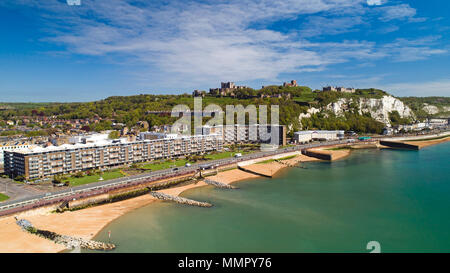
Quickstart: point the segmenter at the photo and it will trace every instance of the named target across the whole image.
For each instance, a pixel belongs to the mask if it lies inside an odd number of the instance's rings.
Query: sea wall
[[[110,194],[100,194],[102,195],[92,196],[92,197],[75,200],[69,201],[68,206],[69,208],[74,207],[78,207],[91,205],[108,199],[110,196]]]
[[[419,146],[417,145],[408,144],[400,142],[392,141],[386,141],[380,140],[380,144],[384,146],[390,147],[391,148],[404,149],[415,150],[419,150]]]

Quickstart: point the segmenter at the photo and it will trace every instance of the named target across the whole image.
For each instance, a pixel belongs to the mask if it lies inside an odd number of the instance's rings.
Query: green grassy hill
[[[352,130],[361,132],[380,133],[384,125],[376,121],[369,115],[359,115],[355,105],[350,106],[344,116],[337,117],[330,113],[325,111],[303,120],[301,125],[298,119],[299,113],[305,113],[311,107],[319,108],[336,101],[340,98],[373,98],[378,99],[390,94],[378,89],[359,89],[353,94],[334,92],[314,92],[307,86],[295,87],[268,86],[258,90],[248,88],[236,91],[236,98],[208,96],[203,98],[203,107],[210,104],[219,105],[224,111],[226,105],[271,105],[276,104],[280,105],[280,124],[289,125],[290,134],[301,127],[311,129],[337,129]],[[55,115],[65,119],[92,118],[97,115],[106,120],[91,126],[90,130],[100,131],[112,128],[112,121],[123,123],[130,127],[135,126],[138,121],[147,121],[150,126],[156,125],[171,124],[177,119],[166,115],[147,114],[147,111],[169,111],[176,105],[183,104],[193,109],[193,100],[190,94],[174,95],[158,95],[142,94],[130,96],[113,96],[102,100],[90,102],[62,103],[0,103],[0,122],[20,116],[42,115],[49,116]],[[409,97],[400,99],[411,107],[418,117],[429,116],[422,109],[423,103],[435,105],[443,112],[450,104],[450,98],[442,97],[435,97],[419,98]],[[286,96],[279,98],[273,96],[278,94],[290,94],[290,99]],[[261,99],[261,94],[267,96]]]

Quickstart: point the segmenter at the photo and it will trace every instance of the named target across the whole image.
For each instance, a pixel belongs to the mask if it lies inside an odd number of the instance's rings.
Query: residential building
[[[385,135],[393,135],[394,133],[394,129],[390,127],[385,127],[383,130],[382,134]]]
[[[102,169],[137,162],[143,162],[158,159],[179,157],[194,154],[200,154],[209,152],[222,150],[223,141],[220,135],[198,135],[194,136],[181,136],[174,138],[164,138],[148,140],[128,141],[126,139],[106,140],[98,141],[94,143],[87,142],[70,145],[52,146],[46,148],[38,147],[5,152],[4,167],[5,173],[12,177],[22,176],[28,180],[40,180],[54,175],[71,173],[96,168]]]
[[[433,119],[429,119],[428,122],[433,128],[440,127],[444,127],[448,125],[449,124],[448,119],[444,119],[434,118]]]
[[[3,165],[4,163],[4,151],[13,151],[13,150],[29,148],[34,147],[34,145],[29,142],[25,141],[9,141],[5,142],[1,142],[0,145],[0,165]]]
[[[158,132],[154,132],[150,131],[148,132],[141,132],[139,135],[139,140],[145,140],[164,139],[174,139],[178,137],[178,135],[177,134],[173,134]]]
[[[316,140],[334,140],[343,139],[344,137],[344,131],[342,130],[331,131],[325,130],[320,130],[312,131],[314,130],[311,130],[307,131],[303,131],[295,132],[294,135],[294,141],[297,143],[305,143]]]
[[[236,124],[233,125],[204,126],[200,128],[195,128],[195,133],[198,135],[220,134],[222,136],[224,144],[247,143],[269,143],[278,145],[282,146],[286,145],[286,126],[282,125],[263,125],[259,124],[247,125]]]

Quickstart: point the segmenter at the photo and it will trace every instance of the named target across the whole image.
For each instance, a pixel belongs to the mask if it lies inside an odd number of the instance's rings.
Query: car
[[[190,167],[192,165],[189,163],[187,163],[186,162],[185,167]]]

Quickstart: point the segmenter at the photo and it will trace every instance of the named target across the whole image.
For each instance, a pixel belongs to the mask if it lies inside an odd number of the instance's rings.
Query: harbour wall
[[[302,154],[310,157],[317,158],[323,160],[331,161],[332,159],[332,155],[327,153],[321,153],[321,152],[304,149],[303,151],[302,149]]]
[[[380,144],[384,146],[386,146],[392,148],[402,149],[415,150],[419,150],[419,146],[418,145],[414,145],[401,142],[392,141],[388,141],[380,140]]]

